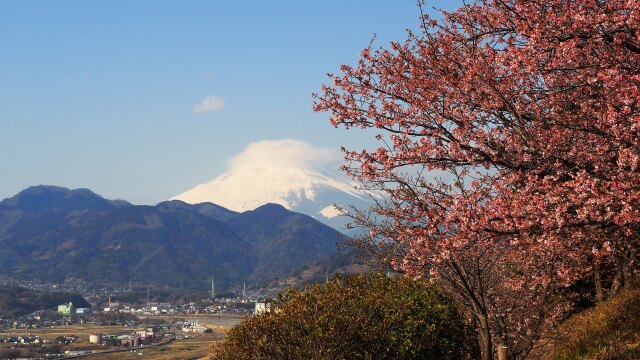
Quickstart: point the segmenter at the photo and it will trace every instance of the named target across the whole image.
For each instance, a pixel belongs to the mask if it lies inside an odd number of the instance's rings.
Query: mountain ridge
[[[49,185],[40,185],[36,186],[31,186],[23,190],[14,196],[1,201],[0,205],[5,206],[12,206],[27,210],[41,210],[46,209],[53,210],[57,209],[64,210],[63,207],[72,205],[75,210],[83,210],[100,208],[105,209],[115,206],[113,202],[106,199],[88,189],[84,188],[71,190],[61,187]]]
[[[345,237],[334,229],[315,220],[310,216],[291,211],[279,204],[268,203],[253,210],[244,212],[230,219],[226,223],[244,238],[250,240],[250,245],[254,247],[259,258],[254,267],[253,280],[276,280],[278,275],[287,274],[312,262],[320,259],[316,254],[335,255],[337,243]],[[322,241],[327,238],[333,239],[333,242]],[[273,269],[279,269],[275,273]]]
[[[220,288],[229,288],[244,281],[265,282],[289,275],[292,270],[336,253],[335,243],[341,240],[344,235],[308,216],[292,212],[279,205],[268,204],[246,213],[238,213],[212,203],[190,204],[173,201],[151,206],[116,203],[86,189],[69,190],[65,188],[46,186],[29,187],[13,197],[0,201],[0,272],[13,276],[36,277],[48,281],[63,281],[69,277],[95,282],[104,281],[123,283],[131,281],[152,283],[178,288],[206,288],[213,273]]]

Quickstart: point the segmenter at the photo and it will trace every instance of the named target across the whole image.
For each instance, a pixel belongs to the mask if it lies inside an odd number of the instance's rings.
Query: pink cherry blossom
[[[344,65],[317,97],[314,110],[331,112],[331,125],[348,129],[376,129],[379,149],[345,150],[345,170],[366,188],[384,191],[389,197],[371,209],[372,213],[354,212],[355,223],[373,229],[362,241],[375,256],[410,276],[428,276],[455,294],[478,326],[484,359],[491,359],[495,343],[509,346],[512,358],[525,358],[546,326],[552,325],[567,307],[557,292],[583,278],[595,282],[596,289],[609,282],[608,295],[618,291],[638,265],[640,238],[640,2],[633,0],[588,0],[574,1],[480,0],[447,14],[439,22],[423,15],[421,33],[408,32],[407,39],[379,49],[366,48],[356,66]]]

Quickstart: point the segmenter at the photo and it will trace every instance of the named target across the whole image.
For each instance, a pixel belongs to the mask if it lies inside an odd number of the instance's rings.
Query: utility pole
[[[243,299],[246,298],[246,282],[243,282],[243,290],[242,295]]]
[[[150,308],[150,290],[148,286],[147,293],[147,310],[151,309]]]
[[[211,289],[210,300],[213,300],[215,297],[215,287],[214,278],[212,274],[211,281]]]

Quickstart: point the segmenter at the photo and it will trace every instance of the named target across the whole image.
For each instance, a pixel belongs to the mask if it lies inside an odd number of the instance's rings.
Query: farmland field
[[[139,352],[123,351],[82,356],[82,359],[152,359],[162,360],[177,359],[191,359],[206,358],[211,346],[215,343],[223,340],[225,335],[229,329],[242,320],[242,316],[226,315],[180,315],[176,316],[145,316],[140,320],[160,321],[171,323],[179,321],[197,321],[202,325],[212,329],[212,334],[183,333],[173,329],[169,330],[178,334],[177,340],[143,348]],[[88,343],[90,334],[119,334],[129,332],[136,328],[120,326],[104,326],[89,324],[82,324],[47,328],[25,329],[5,329],[0,332],[0,338],[24,336],[32,337],[36,335],[44,339],[53,341],[60,336],[75,336],[79,339],[72,344],[66,345],[49,344],[44,348],[33,345],[18,345],[6,343],[0,343],[0,358],[4,358],[8,354],[15,356],[35,356],[40,354],[70,350],[105,350],[105,346]],[[111,350],[118,349],[111,346]]]

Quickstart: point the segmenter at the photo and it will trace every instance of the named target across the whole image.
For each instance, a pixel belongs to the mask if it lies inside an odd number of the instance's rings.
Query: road
[[[118,348],[114,349],[88,353],[80,355],[72,356],[65,357],[64,359],[89,357],[90,356],[95,356],[105,354],[110,354],[120,352],[128,352],[134,349],[131,348]],[[154,344],[144,345],[138,346],[140,350],[161,346],[165,346],[177,340],[176,335],[170,338]]]

